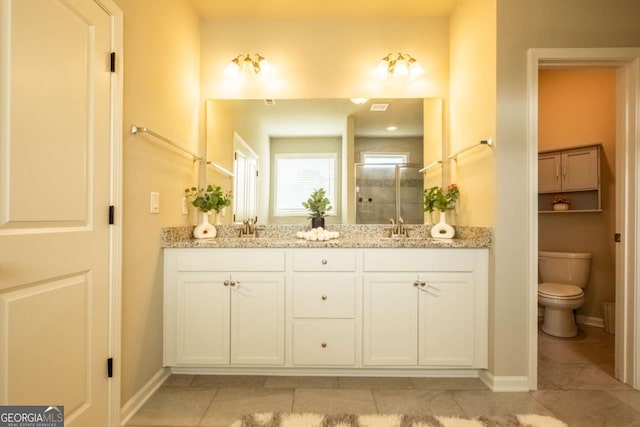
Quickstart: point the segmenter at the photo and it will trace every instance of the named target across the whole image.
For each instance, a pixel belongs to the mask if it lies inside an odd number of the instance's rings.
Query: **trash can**
[[[604,331],[611,334],[615,334],[615,303],[603,303],[602,306],[604,326]]]

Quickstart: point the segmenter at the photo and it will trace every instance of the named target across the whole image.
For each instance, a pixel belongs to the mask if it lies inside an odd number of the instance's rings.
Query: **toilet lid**
[[[565,298],[582,296],[583,294],[582,289],[576,286],[572,285],[553,283],[539,283],[538,286],[538,293],[558,298],[559,297],[563,297]]]

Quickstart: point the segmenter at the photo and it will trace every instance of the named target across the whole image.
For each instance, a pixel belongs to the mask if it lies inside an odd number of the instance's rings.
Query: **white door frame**
[[[640,143],[640,48],[561,48],[557,49],[529,49],[528,54],[527,96],[528,106],[527,152],[529,168],[529,262],[528,266],[529,300],[529,389],[537,390],[537,346],[538,324],[537,286],[538,280],[537,266],[538,232],[537,191],[538,174],[537,167],[538,141],[538,71],[540,67],[582,67],[605,66],[617,69],[616,170],[616,232],[622,233],[622,243],[616,246],[616,348],[615,375],[619,380],[636,388],[640,388],[640,372],[638,360],[640,356],[640,316],[635,308],[640,308],[640,276],[636,266],[640,264],[640,235],[638,230],[640,207],[640,198],[635,196],[640,186],[638,179],[640,149],[636,150]]]
[[[116,53],[115,72],[111,72],[111,124],[110,147],[110,205],[114,207],[114,223],[110,228],[109,245],[109,269],[110,273],[109,284],[109,357],[114,359],[113,370],[113,376],[110,381],[108,394],[109,398],[108,408],[109,418],[107,423],[108,427],[119,427],[121,423],[121,299],[122,273],[122,218],[123,134],[123,12],[113,0],[93,0],[111,17],[112,51]]]

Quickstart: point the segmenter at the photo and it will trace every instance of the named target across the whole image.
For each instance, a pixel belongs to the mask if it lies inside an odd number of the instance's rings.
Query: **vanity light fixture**
[[[270,64],[264,57],[259,54],[254,55],[253,59],[250,54],[241,54],[231,60],[231,61],[225,70],[225,74],[233,77],[237,77],[248,72],[252,72],[256,75],[263,74],[268,74],[272,69]]]
[[[406,53],[398,53],[395,55],[390,53],[382,59],[377,68],[377,73],[381,78],[385,79],[390,75],[394,77],[394,78],[407,77],[414,79],[423,74],[423,69],[415,58]]]

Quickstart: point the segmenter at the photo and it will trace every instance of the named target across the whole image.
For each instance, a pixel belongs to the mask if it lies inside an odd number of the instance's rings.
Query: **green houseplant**
[[[217,236],[217,231],[215,227],[209,223],[208,216],[210,211],[214,211],[218,213],[224,208],[231,205],[231,191],[225,191],[219,186],[208,185],[206,188],[199,188],[193,187],[185,189],[184,195],[187,199],[191,199],[191,204],[201,212],[201,218],[200,222],[194,229],[194,237],[199,238],[213,238]]]
[[[332,207],[330,201],[326,196],[326,190],[322,188],[314,189],[307,201],[301,203],[304,207],[309,210],[310,216],[312,220],[312,228],[324,227],[324,217],[327,211],[331,211]]]
[[[457,201],[459,197],[459,190],[456,184],[450,184],[445,193],[442,187],[435,186],[424,190],[424,211],[430,213],[436,210],[443,212],[450,210],[455,209]]]
[[[190,199],[193,206],[203,212],[208,212],[212,210],[219,212],[223,208],[231,205],[231,191],[225,191],[219,186],[208,185],[206,188],[199,188],[193,187],[185,189],[185,196]]]
[[[455,209],[459,195],[459,190],[456,184],[452,184],[447,187],[446,193],[442,187],[435,186],[424,190],[424,211],[430,213],[437,209],[440,213],[440,221],[432,227],[431,232],[432,237],[437,238],[452,238],[455,233],[455,229],[450,225],[446,223],[446,211]]]

